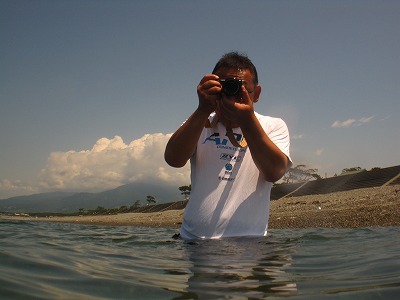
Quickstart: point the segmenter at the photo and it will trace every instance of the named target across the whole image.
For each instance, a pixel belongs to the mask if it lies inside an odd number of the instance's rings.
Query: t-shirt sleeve
[[[292,160],[290,156],[290,139],[289,132],[288,128],[286,124],[282,119],[278,118],[271,118],[272,120],[271,124],[268,124],[268,128],[267,133],[268,136],[271,140],[289,159],[291,164],[292,164]]]

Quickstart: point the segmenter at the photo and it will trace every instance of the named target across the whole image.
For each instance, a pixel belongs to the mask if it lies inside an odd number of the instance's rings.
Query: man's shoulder
[[[267,116],[259,114],[260,113],[255,112],[256,116],[262,125],[263,123],[273,127],[279,125],[285,124],[284,120],[282,118],[276,117]]]

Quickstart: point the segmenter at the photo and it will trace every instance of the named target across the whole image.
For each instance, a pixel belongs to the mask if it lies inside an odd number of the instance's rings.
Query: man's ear
[[[257,85],[255,88],[254,92],[254,96],[253,103],[254,103],[258,102],[260,94],[261,94],[261,90],[262,90],[260,85]]]

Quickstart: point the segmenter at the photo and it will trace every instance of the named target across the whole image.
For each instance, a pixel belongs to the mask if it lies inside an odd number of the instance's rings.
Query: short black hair
[[[258,76],[256,68],[252,62],[247,56],[246,54],[235,52],[230,52],[225,54],[221,57],[221,58],[216,64],[212,72],[215,75],[217,71],[224,69],[234,69],[234,68],[246,70],[249,69],[252,74],[254,78],[254,84],[257,85],[258,83]]]

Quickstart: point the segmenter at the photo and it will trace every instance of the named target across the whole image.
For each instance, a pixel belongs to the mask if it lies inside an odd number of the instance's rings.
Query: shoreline
[[[300,196],[302,197],[289,197],[271,201],[270,206],[269,229],[310,228],[324,227],[329,228],[346,228],[377,227],[400,226],[400,212],[398,208],[400,201],[400,184],[382,187],[366,188],[327,194]],[[179,228],[182,222],[184,210],[169,210],[164,212],[142,213],[125,213],[114,215],[93,215],[45,217],[17,216],[0,215],[0,220],[23,220],[27,221],[71,223],[89,225],[120,226],[163,227]]]

